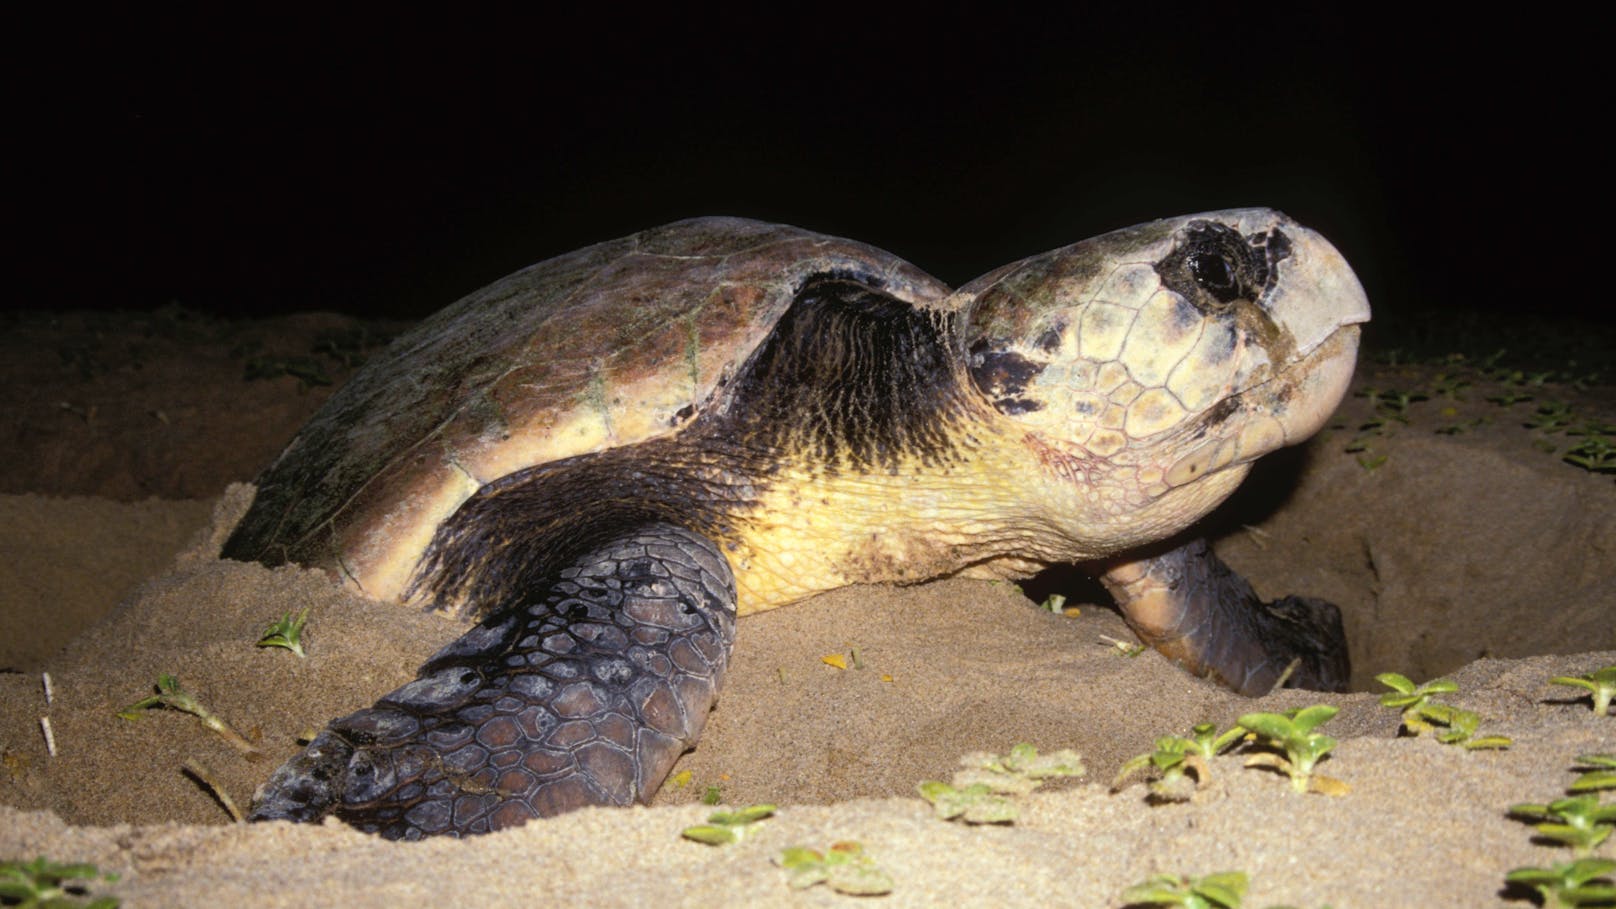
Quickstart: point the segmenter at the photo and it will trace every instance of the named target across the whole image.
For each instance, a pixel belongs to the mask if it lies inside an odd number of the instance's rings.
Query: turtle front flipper
[[[650,799],[678,757],[697,739],[724,675],[734,635],[736,592],[729,566],[711,540],[676,527],[653,523],[590,548],[512,608],[495,614],[424,663],[416,680],[381,698],[376,705],[334,721],[300,754],[279,768],[258,794],[251,819],[313,821],[331,812],[361,829],[392,839],[483,833],[590,805],[625,805]]]
[[[1248,583],[1219,559],[1205,541],[1199,539],[1151,557],[1114,566],[1104,573],[1101,580],[1117,600],[1127,621],[1141,639],[1193,674],[1215,680],[1243,695],[1262,696],[1283,679],[1285,686],[1327,691],[1345,691],[1350,675],[1350,663],[1339,609],[1320,599],[1292,597],[1264,604]]]

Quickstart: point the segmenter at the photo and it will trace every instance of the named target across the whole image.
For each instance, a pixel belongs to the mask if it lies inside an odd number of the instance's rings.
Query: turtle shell
[[[275,564],[293,562],[335,570],[370,597],[400,599],[437,526],[485,484],[522,469],[572,456],[635,444],[677,432],[705,409],[727,407],[726,386],[768,336],[807,279],[828,274],[860,280],[914,306],[937,306],[950,289],[907,262],[873,247],[788,226],[731,218],[699,218],[676,223],[596,245],[530,266],[467,296],[397,338],[332,397],[258,480],[257,499],[224,547],[225,557]]]

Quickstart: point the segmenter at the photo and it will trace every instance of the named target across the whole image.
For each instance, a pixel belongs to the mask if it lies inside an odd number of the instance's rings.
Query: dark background
[[[231,4],[216,16],[146,7],[12,26],[8,183],[17,284],[6,309],[151,308],[175,301],[206,313],[256,314],[316,309],[415,318],[523,265],[593,242],[696,214],[732,214],[783,221],[887,247],[953,284],[1024,255],[1154,217],[1259,203],[1280,208],[1330,236],[1356,266],[1379,313],[1419,308],[1464,309],[1541,318],[1577,313],[1608,321],[1605,203],[1612,152],[1589,132],[1610,118],[1609,79],[1592,24],[1255,5],[1247,12],[1157,9],[1135,15],[1070,8],[1063,17],[938,5],[906,14],[853,7],[761,15],[720,11],[641,13],[627,8],[521,18],[493,14],[259,9]]]

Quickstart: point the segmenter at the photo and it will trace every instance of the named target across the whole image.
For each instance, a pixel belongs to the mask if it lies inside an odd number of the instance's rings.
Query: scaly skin
[[[654,524],[589,551],[524,607],[492,618],[424,664],[418,679],[385,696],[374,706],[335,721],[264,786],[250,818],[312,821],[332,812],[355,827],[394,839],[489,832],[588,805],[624,805],[650,798],[677,758],[698,738],[722,681],[734,635],[734,585],[726,562],[707,541],[677,528]]]
[[[1291,596],[1264,605],[1248,583],[1218,558],[1204,540],[1197,539],[1152,557],[1120,563],[1106,571],[1100,579],[1124,609],[1125,618],[1138,637],[1190,673],[1213,680],[1241,694],[1255,697],[1269,692],[1283,677],[1286,686],[1325,691],[1345,691],[1350,678],[1350,664],[1339,610],[1327,601]]]
[[[1244,209],[1156,221],[1027,258],[953,291],[880,250],[779,225],[720,218],[681,222],[536,265],[472,295],[402,338],[328,404],[260,481],[260,498],[224,547],[226,556],[323,565],[367,595],[458,611],[484,622],[422,667],[419,679],[332,725],[265,785],[253,817],[310,821],[329,813],[389,837],[477,834],[583,806],[645,802],[700,731],[726,667],[736,617],[849,584],[961,575],[1019,578],[1051,563],[1114,559],[1104,579],[1139,636],[1190,671],[1254,695],[1284,677],[1308,687],[1339,688],[1348,672],[1339,616],[1328,604],[1290,598],[1266,606],[1200,542],[1159,549],[1227,497],[1257,457],[1315,433],[1344,394],[1368,305],[1350,267],[1321,236],[1270,210]]]

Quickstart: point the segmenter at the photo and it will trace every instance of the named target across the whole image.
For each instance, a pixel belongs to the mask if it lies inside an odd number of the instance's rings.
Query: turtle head
[[[1359,325],[1370,318],[1365,293],[1344,258],[1323,237],[1273,210],[1241,208],[1141,224],[1014,263],[967,284],[953,299],[961,317],[960,352],[972,385],[995,413],[994,418],[1034,454],[1046,475],[1039,497],[1063,513],[1063,523],[1094,539],[1089,548],[1114,551],[1176,532],[1206,513],[1233,490],[1254,458],[1308,437],[1320,428],[1343,397],[1354,366]]]

